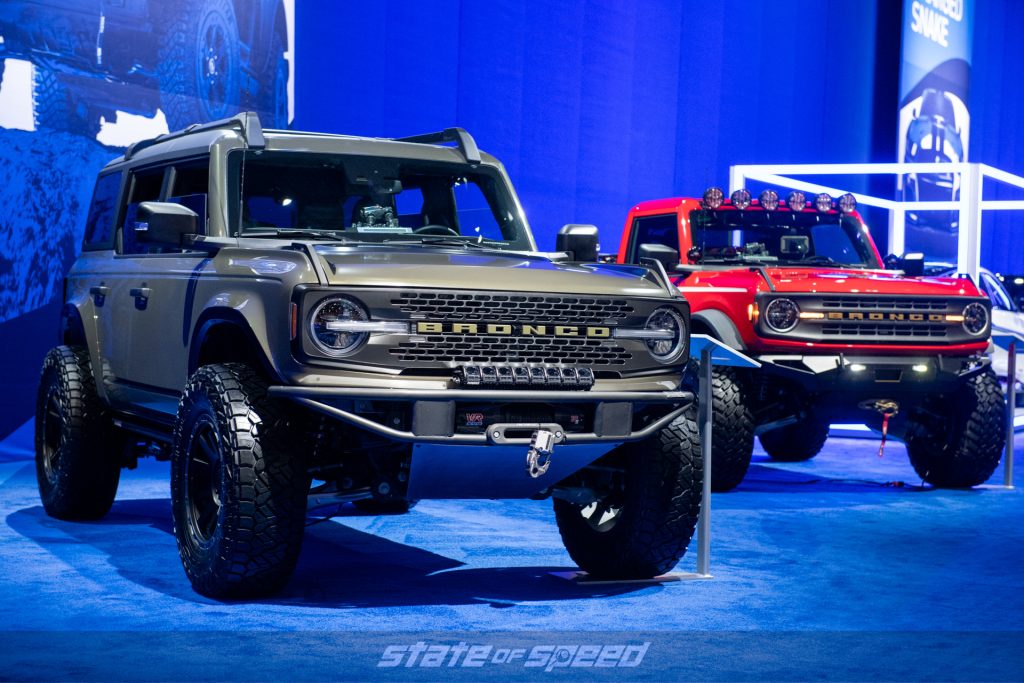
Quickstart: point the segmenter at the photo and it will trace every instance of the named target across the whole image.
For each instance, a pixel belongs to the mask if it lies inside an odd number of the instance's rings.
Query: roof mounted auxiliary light
[[[794,211],[803,211],[806,207],[806,198],[803,192],[797,191],[792,191],[787,198],[787,206]]]
[[[851,193],[847,193],[838,198],[838,207],[842,213],[847,214],[851,213],[856,209],[857,203],[855,196]]]
[[[721,206],[724,201],[724,193],[719,187],[709,187],[703,194],[702,204],[703,208],[710,210],[715,210],[721,207]]]
[[[819,212],[825,213],[832,210],[833,206],[833,198],[826,193],[821,193],[816,196],[814,201],[815,207]]]
[[[769,211],[775,211],[779,206],[779,196],[773,189],[764,189],[759,196],[759,203],[762,208]]]
[[[734,207],[740,210],[744,210],[750,206],[752,201],[750,192],[745,189],[738,189],[732,193],[730,198]]]

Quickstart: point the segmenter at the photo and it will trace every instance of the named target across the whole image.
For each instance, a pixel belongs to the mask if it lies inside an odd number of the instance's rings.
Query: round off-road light
[[[850,193],[846,193],[839,198],[837,203],[840,211],[845,214],[850,214],[856,209],[857,203],[855,196]]]
[[[770,189],[764,189],[759,196],[759,203],[762,208],[766,210],[773,211],[777,209],[780,203],[778,193]]]
[[[792,191],[787,198],[787,206],[794,211],[803,211],[806,207],[806,198],[803,192],[797,191]]]
[[[821,193],[816,196],[814,201],[815,207],[818,211],[824,213],[830,211],[833,207],[833,200],[831,196],[825,193]]]
[[[989,314],[987,308],[981,303],[974,302],[967,305],[963,310],[963,326],[966,331],[973,336],[978,336],[985,332],[989,323]]]
[[[771,301],[766,307],[762,317],[769,328],[777,332],[787,332],[793,329],[799,320],[799,308],[795,302],[787,298],[779,298]]]
[[[738,189],[732,193],[730,198],[734,207],[740,210],[743,210],[749,207],[752,201],[751,193],[745,189]]]
[[[369,336],[368,332],[343,329],[346,323],[359,323],[368,321],[368,315],[364,308],[354,300],[344,297],[330,297],[321,301],[314,309],[310,319],[310,336],[318,350],[329,356],[346,356],[357,350]]]
[[[719,187],[709,187],[704,193],[702,203],[703,208],[713,210],[715,210],[721,207],[724,201],[724,193]]]
[[[671,336],[666,335],[662,338],[647,339],[646,343],[650,354],[657,361],[667,364],[677,362],[686,354],[688,337],[685,320],[675,309],[663,307],[654,311],[648,318],[645,325],[645,330],[653,330],[664,333],[671,332]]]

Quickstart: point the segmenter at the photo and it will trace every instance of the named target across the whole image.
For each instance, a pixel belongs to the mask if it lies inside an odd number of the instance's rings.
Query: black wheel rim
[[[61,442],[62,426],[62,420],[58,394],[55,387],[51,387],[47,394],[42,415],[43,424],[41,432],[43,436],[42,461],[45,477],[51,485],[56,482]]]
[[[226,19],[215,14],[209,17],[200,34],[198,73],[199,91],[202,106],[208,119],[222,118],[228,115],[230,107],[228,103],[229,85],[232,78],[231,70],[235,67],[231,59],[231,47],[228,37],[229,33],[224,23]]]
[[[207,418],[201,418],[194,427],[189,445],[186,467],[187,513],[192,534],[203,543],[210,541],[213,537],[216,530],[221,508],[220,488],[221,484],[221,460],[219,435],[213,422]]]

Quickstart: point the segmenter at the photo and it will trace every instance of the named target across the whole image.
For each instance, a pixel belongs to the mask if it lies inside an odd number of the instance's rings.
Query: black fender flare
[[[269,377],[275,380],[280,380],[279,374],[271,362],[248,321],[243,314],[233,308],[208,308],[201,313],[194,326],[189,348],[188,371],[189,376],[198,369],[199,357],[205,341],[213,329],[225,326],[233,328],[245,341],[245,350],[250,354],[252,359],[259,362],[259,367],[253,369],[262,370]]]

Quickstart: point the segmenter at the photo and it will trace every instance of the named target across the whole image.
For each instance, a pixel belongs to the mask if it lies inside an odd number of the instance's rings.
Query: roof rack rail
[[[194,124],[181,130],[160,135],[154,138],[139,141],[129,145],[125,152],[125,160],[131,159],[139,152],[155,144],[182,137],[194,133],[211,130],[222,129],[239,129],[249,148],[262,148],[266,145],[258,115],[254,112],[242,112],[233,117],[217,120],[202,124]]]
[[[393,139],[396,141],[403,142],[430,144],[456,142],[461,153],[468,163],[475,165],[481,163],[480,152],[472,136],[462,128],[454,127],[438,132],[411,136]]]

